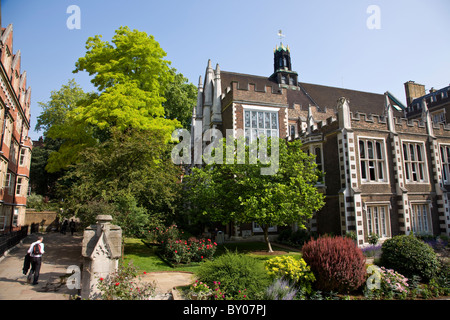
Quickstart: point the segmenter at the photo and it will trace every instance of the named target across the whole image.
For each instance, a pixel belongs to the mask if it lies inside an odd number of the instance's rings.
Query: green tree
[[[247,147],[245,154],[248,164],[237,164],[238,152],[234,153],[234,164],[227,164],[225,159],[221,165],[213,163],[200,168],[194,168],[192,175],[185,177],[186,188],[192,215],[201,214],[209,216],[213,221],[242,223],[255,222],[262,227],[269,253],[272,249],[268,235],[269,226],[274,225],[283,226],[297,222],[301,227],[318,210],[324,205],[324,196],[315,187],[320,175],[316,167],[314,156],[310,156],[302,151],[300,141],[287,142],[279,138],[279,167],[277,172],[271,175],[261,175],[261,169],[268,166],[258,159],[257,164],[249,164],[251,148]],[[269,153],[273,154],[269,143]]]
[[[41,143],[33,148],[33,156],[31,160],[30,183],[33,191],[43,196],[48,196],[53,199],[55,195],[55,188],[57,179],[61,177],[63,173],[59,171],[55,171],[51,173],[47,172],[46,167],[51,154],[57,152],[63,142],[62,138],[53,139],[47,136],[53,126],[63,126],[67,120],[67,114],[76,107],[78,103],[88,96],[72,78],[58,90],[52,91],[48,102],[37,102],[42,109],[41,113],[37,118],[37,122],[35,128],[36,131],[43,131],[43,137]]]
[[[109,214],[113,216],[115,222],[123,228],[125,235],[138,235],[145,227],[160,220],[172,220],[175,210],[174,205],[178,196],[180,169],[171,162],[169,149],[170,145],[164,143],[164,135],[158,131],[145,131],[133,129],[126,132],[113,130],[110,139],[95,147],[88,148],[81,153],[80,161],[75,164],[59,182],[59,189],[60,195],[64,200],[67,215],[76,215],[86,224],[94,223],[97,214]]]
[[[166,100],[163,104],[165,110],[165,114],[168,119],[177,119],[181,124],[183,128],[189,129],[191,125],[192,115],[193,108],[196,106],[197,94],[197,87],[191,83],[180,73],[176,73],[176,69],[172,69],[173,76],[173,81],[169,83],[165,91],[164,96]]]
[[[47,168],[51,172],[59,170],[77,162],[82,151],[86,148],[92,147],[110,139],[112,130],[118,130],[124,132],[132,128],[140,130],[159,131],[163,133],[166,141],[169,141],[173,130],[181,125],[177,119],[166,118],[163,103],[167,100],[164,96],[167,89],[174,80],[174,73],[169,66],[170,62],[164,59],[166,54],[152,36],[136,30],[131,31],[128,27],[120,27],[115,33],[111,42],[103,41],[99,35],[88,38],[86,45],[87,52],[84,57],[78,59],[74,73],[85,71],[93,77],[91,81],[98,91],[90,94],[66,114],[64,123],[52,126],[48,131],[48,137],[55,139],[62,139],[63,143],[58,151],[51,155]]]

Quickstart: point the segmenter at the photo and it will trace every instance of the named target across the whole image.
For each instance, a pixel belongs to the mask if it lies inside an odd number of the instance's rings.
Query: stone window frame
[[[356,145],[358,150],[357,149],[358,162],[359,168],[360,180],[362,184],[371,184],[375,183],[380,184],[389,184],[388,163],[387,159],[386,138],[381,137],[367,136],[358,136]],[[375,179],[373,180],[370,179],[370,162],[374,162],[374,171]],[[372,142],[373,146],[373,158],[369,157],[368,145],[368,141]],[[361,158],[361,153],[360,142],[364,140],[364,153],[365,158]],[[381,142],[380,152],[382,159],[378,158],[378,151],[376,146],[376,142]],[[364,162],[364,166],[365,170],[366,178],[363,178],[363,169],[362,162]],[[381,171],[383,175],[382,179],[379,178],[380,172],[380,164],[381,166]]]
[[[410,210],[411,230],[416,234],[422,235],[425,234],[429,235],[433,235],[433,226],[431,214],[431,201],[416,200],[418,201],[410,201]],[[420,212],[418,215],[418,207],[420,207]]]
[[[391,225],[390,221],[391,211],[392,207],[390,201],[381,201],[377,202],[364,202],[365,220],[368,237],[372,233],[378,234],[380,237],[380,239],[386,239],[391,237]],[[383,211],[384,221],[381,218],[381,211]],[[376,209],[377,219],[372,215],[376,214],[374,209]]]
[[[428,167],[427,162],[427,155],[425,151],[426,150],[424,141],[410,140],[401,140],[401,150],[403,162],[403,168],[405,181],[406,183],[425,184],[429,184],[429,176],[427,170]],[[411,146],[414,145],[413,150],[414,159],[412,159],[411,154]],[[417,147],[420,146],[420,153],[417,152]],[[419,179],[414,180],[414,173]],[[406,149],[406,157],[405,154],[405,145],[407,146]],[[419,158],[419,153],[421,156],[421,161]],[[416,166],[416,170],[412,169]]]

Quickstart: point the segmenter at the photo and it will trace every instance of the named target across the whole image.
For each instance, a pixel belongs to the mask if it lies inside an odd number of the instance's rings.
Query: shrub
[[[196,279],[195,283],[190,286],[190,289],[187,295],[188,298],[192,300],[208,300],[211,296],[212,292],[211,288],[205,283],[197,281]]]
[[[409,288],[408,279],[402,275],[395,271],[391,269],[387,269],[383,267],[380,268],[374,265],[371,266],[373,267],[369,267],[368,272],[369,277],[365,294],[369,297],[384,298],[388,298],[388,299],[396,297],[405,298],[409,293]],[[368,282],[374,280],[374,281],[369,283]]]
[[[265,262],[265,267],[271,277],[275,279],[278,278],[282,278],[293,283],[294,284],[305,289],[308,294],[311,290],[311,284],[315,279],[314,275],[311,271],[310,267],[306,264],[305,260],[301,258],[297,259],[291,256],[279,256],[270,259]]]
[[[188,264],[191,262],[199,262],[209,258],[211,260],[217,248],[217,243],[211,241],[211,239],[202,239],[198,240],[193,237],[186,240],[182,239],[184,232],[178,229],[176,225],[172,225],[168,227],[157,227],[152,231],[148,231],[147,240],[151,242],[157,242],[160,246],[160,253],[168,260],[180,264]]]
[[[112,274],[106,278],[100,278],[97,286],[101,293],[101,298],[104,300],[147,300],[154,295],[155,289],[155,284],[151,283],[140,283],[139,280],[137,268],[130,263],[127,265],[120,264],[117,272]]]
[[[415,275],[420,276],[424,281],[428,281],[435,275],[438,270],[439,264],[435,253],[432,248],[412,235],[400,235],[387,240],[383,243],[380,264],[387,268],[393,269],[409,278]]]
[[[231,298],[239,296],[241,291],[245,290],[249,299],[257,299],[265,290],[269,283],[269,277],[262,263],[256,259],[250,256],[231,252],[227,252],[220,256],[213,261],[209,260],[199,266],[196,275],[199,281],[212,285],[214,281],[219,282],[222,290]]]
[[[267,289],[263,297],[264,300],[293,300],[297,293],[297,291],[295,287],[291,285],[292,284],[288,281],[283,279],[276,279]]]
[[[327,291],[333,291],[343,293],[352,291],[358,289],[364,282],[366,277],[365,264],[365,259],[363,253],[354,243],[351,239],[342,237],[321,237],[316,240],[312,240],[305,244],[302,249],[303,258],[310,267],[316,278],[315,286],[318,290]]]

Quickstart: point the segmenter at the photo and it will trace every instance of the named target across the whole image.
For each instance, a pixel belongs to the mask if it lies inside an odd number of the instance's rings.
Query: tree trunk
[[[268,247],[268,252],[273,252],[269,238],[268,233],[269,225],[264,225],[263,228],[264,234],[264,238],[266,243]]]

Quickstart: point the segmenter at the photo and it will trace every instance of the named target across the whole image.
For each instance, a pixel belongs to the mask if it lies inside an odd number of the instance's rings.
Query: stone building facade
[[[31,90],[27,85],[27,76],[26,71],[21,71],[21,51],[13,52],[13,28],[11,24],[5,28],[1,28],[0,35],[0,121],[1,128],[0,147],[0,233],[6,233],[19,228],[25,223],[25,213],[28,190],[32,142],[28,134],[30,127],[30,108]]]
[[[300,82],[298,73],[292,70],[289,48],[281,44],[274,49],[274,73],[267,77],[222,71],[217,63],[215,70],[209,60],[204,78],[199,80],[197,105],[193,111],[191,135],[193,144],[197,143],[208,128],[220,129],[224,136],[227,129],[232,131],[235,138],[242,132],[250,142],[260,135],[302,140],[304,151],[315,154],[318,166],[325,174],[323,180],[316,186],[326,195],[326,205],[310,220],[309,229],[319,233],[345,234],[350,232],[356,235],[358,245],[366,245],[371,232],[378,234],[382,240],[398,234],[418,233],[436,235],[443,234],[450,235],[450,223],[448,195],[450,188],[450,127],[446,126],[450,86],[426,94],[423,88],[411,81],[404,84],[408,102],[406,107],[390,93],[378,94]],[[228,236],[258,235],[261,231],[256,224],[227,227]]]

